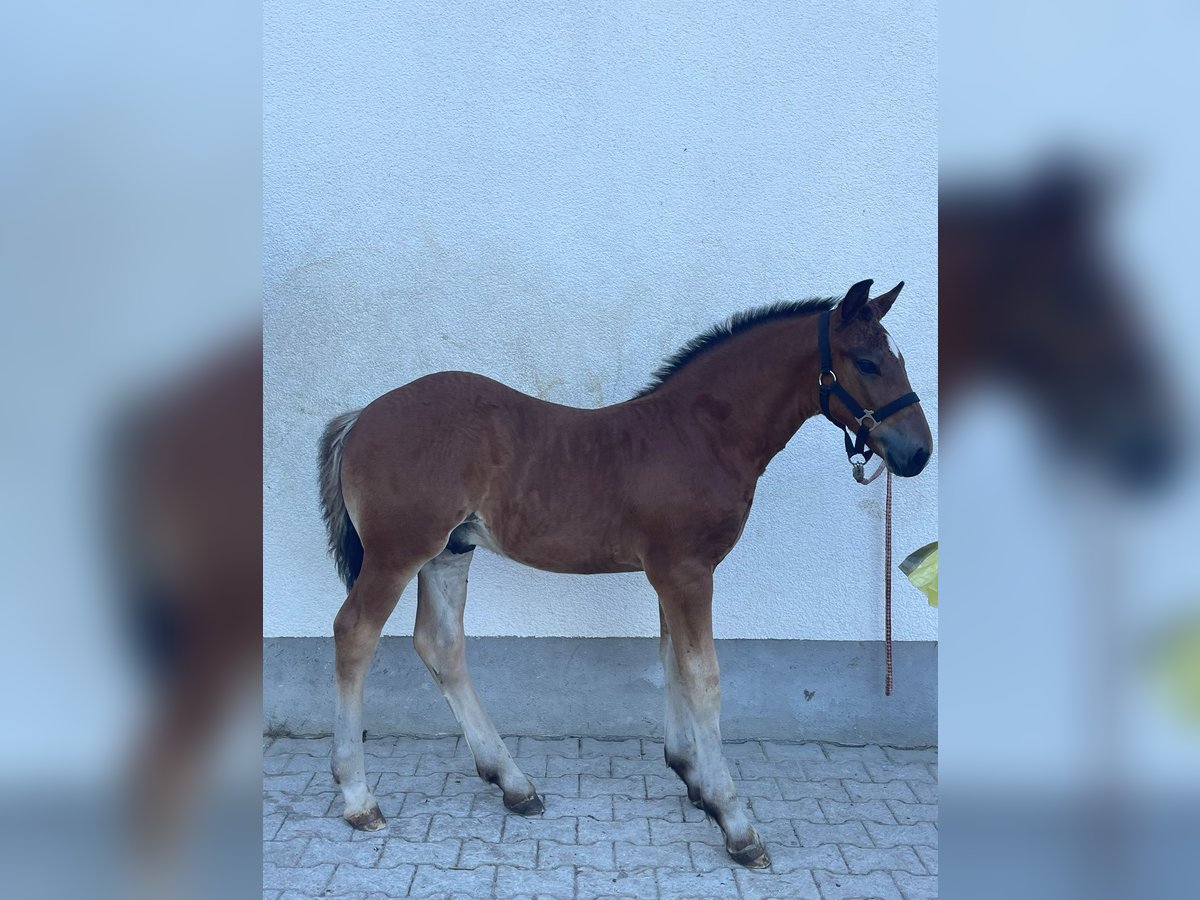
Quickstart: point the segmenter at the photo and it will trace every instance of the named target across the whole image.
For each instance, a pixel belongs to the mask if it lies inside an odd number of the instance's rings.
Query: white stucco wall
[[[776,300],[839,292],[861,278],[908,285],[888,320],[936,433],[936,25],[935,2],[651,4],[420,2],[269,2],[265,5],[264,132],[265,419],[264,424],[264,631],[267,636],[327,635],[344,592],[325,553],[316,495],[315,446],[325,420],[427,372],[471,369],[555,402],[592,407],[627,399],[666,353],[735,310]],[[837,430],[814,418],[763,476],[744,538],[718,571],[715,626],[718,637],[877,639],[882,636],[883,479],[865,489],[851,481]],[[480,551],[473,565],[466,629],[474,635],[655,635],[656,603],[642,575],[572,577],[532,571]],[[921,478],[895,482],[896,559],[937,536],[937,453]],[[903,641],[936,638],[936,613],[902,580],[896,581],[895,636]],[[387,632],[410,634],[416,587],[409,587]]]

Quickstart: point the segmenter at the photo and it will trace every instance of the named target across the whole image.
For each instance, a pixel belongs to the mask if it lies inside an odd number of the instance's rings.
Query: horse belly
[[[499,555],[537,569],[568,574],[593,574],[641,571],[641,565],[634,554],[618,542],[597,534],[588,534],[578,526],[565,523],[561,526],[529,528],[527,523],[508,523],[503,519],[485,518],[477,513],[455,531],[455,537],[468,544],[483,547]]]

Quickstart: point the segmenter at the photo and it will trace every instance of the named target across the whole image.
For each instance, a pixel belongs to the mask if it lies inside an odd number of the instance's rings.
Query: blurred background
[[[0,540],[4,574],[3,689],[7,738],[0,743],[0,844],[6,897],[255,896],[260,879],[259,706],[261,393],[259,284],[260,160],[260,8],[241,4],[164,5],[137,2],[7,7],[0,37],[0,279],[6,509]]]
[[[940,369],[942,389],[941,556],[945,563],[940,614],[941,889],[946,897],[1176,897],[1194,895],[1200,824],[1200,585],[1193,559],[1200,519],[1194,416],[1200,377],[1194,364],[1198,318],[1192,283],[1197,240],[1191,215],[1199,184],[1191,137],[1200,81],[1189,37],[1200,23],[1196,6],[1184,3],[1006,4],[1003,11],[951,0],[940,4]]]

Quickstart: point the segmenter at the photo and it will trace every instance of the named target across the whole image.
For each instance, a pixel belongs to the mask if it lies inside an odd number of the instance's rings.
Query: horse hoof
[[[521,799],[515,802],[510,804],[506,798],[505,805],[507,809],[516,814],[523,816],[528,816],[541,815],[544,811],[544,805],[540,796],[535,793],[532,795]]]
[[[377,804],[370,809],[362,813],[343,815],[348,823],[357,830],[371,832],[380,830],[386,827],[386,822]]]
[[[731,858],[736,862],[748,868],[768,868],[771,864],[770,858],[762,844],[756,842],[738,851],[729,850]]]

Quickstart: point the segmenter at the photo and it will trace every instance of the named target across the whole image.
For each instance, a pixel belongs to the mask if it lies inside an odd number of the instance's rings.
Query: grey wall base
[[[921,746],[937,744],[937,645],[933,642],[903,642],[894,644],[895,689],[892,697],[884,697],[884,648],[882,642],[727,640],[716,642],[722,674],[722,731],[725,739],[783,739]],[[659,737],[662,733],[663,681],[656,638],[468,638],[468,661],[477,688],[501,734]],[[333,719],[333,646],[331,638],[271,638],[264,641],[264,726],[271,733],[318,735],[330,733]],[[425,735],[458,733],[458,726],[413,648],[410,637],[384,637],[367,680],[363,726],[372,733]]]

